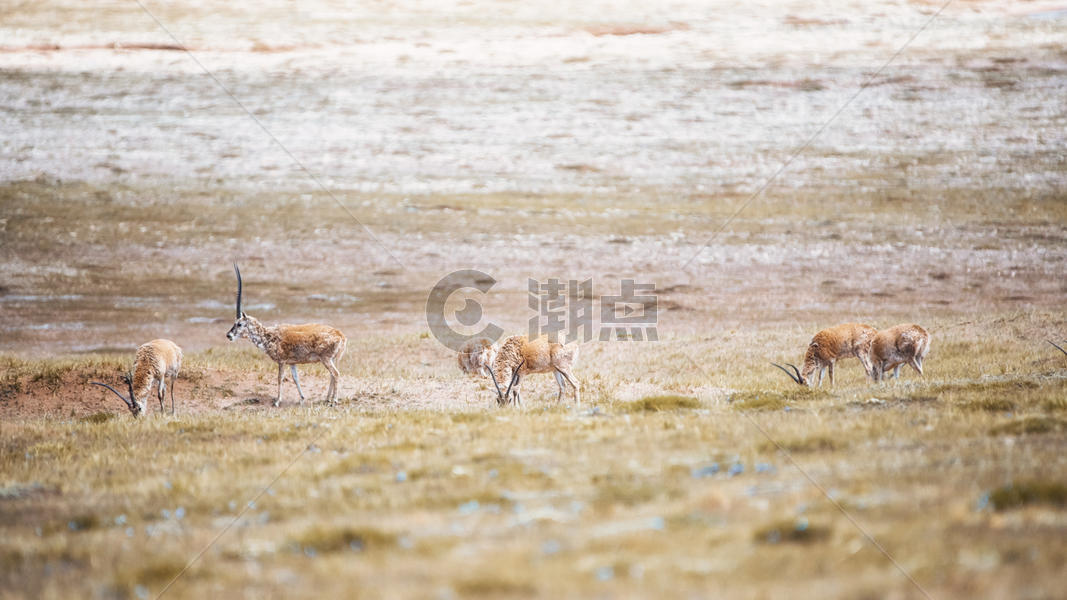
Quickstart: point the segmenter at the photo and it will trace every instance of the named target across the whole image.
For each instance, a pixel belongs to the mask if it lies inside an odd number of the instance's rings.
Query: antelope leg
[[[301,403],[303,403],[305,397],[301,389],[298,378],[297,369],[296,364],[290,365],[290,369],[293,377],[294,382],[297,388]]]
[[[284,367],[282,363],[278,363],[278,390],[276,399],[273,405],[276,407],[280,405],[282,394],[282,384]]]

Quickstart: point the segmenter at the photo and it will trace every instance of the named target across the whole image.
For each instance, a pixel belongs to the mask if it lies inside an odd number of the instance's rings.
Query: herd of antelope
[[[824,372],[828,369],[830,384],[834,385],[834,368],[837,360],[853,357],[858,358],[867,375],[875,382],[881,381],[889,370],[893,370],[894,378],[899,379],[901,365],[906,363],[923,376],[923,361],[930,347],[930,334],[917,324],[902,324],[880,331],[868,325],[857,323],[846,323],[819,331],[813,337],[805,353],[802,370],[787,362],[793,372],[776,363],[771,364],[784,371],[796,384],[821,386]]]
[[[856,323],[847,323],[819,331],[810,342],[804,357],[803,370],[787,362],[792,372],[777,363],[771,363],[785,372],[796,384],[821,387],[824,371],[829,370],[830,385],[834,384],[834,367],[838,360],[851,357],[858,358],[868,376],[875,382],[883,380],[889,371],[899,380],[901,365],[908,364],[922,376],[924,359],[930,347],[930,334],[917,324],[902,324],[880,331],[868,325]],[[576,403],[580,403],[580,388],[571,371],[577,361],[578,347],[553,343],[543,338],[530,340],[525,336],[514,336],[504,340],[498,347],[486,339],[471,340],[461,347],[458,358],[459,368],[469,374],[489,376],[495,386],[498,404],[521,403],[517,385],[523,376],[532,373],[554,373],[559,388],[558,401],[565,395],[567,383],[573,388]],[[501,381],[509,381],[505,391],[501,390]]]
[[[340,374],[336,365],[341,359],[346,349],[347,337],[335,327],[315,323],[298,325],[282,324],[267,326],[241,310],[242,292],[242,278],[236,262],[234,268],[237,280],[236,317],[233,325],[226,335],[230,342],[243,336],[278,364],[278,392],[273,404],[279,406],[282,396],[282,383],[285,365],[289,367],[302,404],[305,397],[300,387],[296,365],[319,362],[323,364],[331,375],[326,397],[327,403],[336,403],[337,385]],[[165,412],[163,400],[166,388],[166,376],[170,377],[171,413],[174,414],[174,384],[181,367],[182,351],[173,341],[158,338],[138,348],[131,374],[121,376],[128,389],[128,399],[111,386],[101,382],[90,382],[108,389],[124,401],[134,417],[145,413],[147,395],[155,388],[159,399],[161,412]]]
[[[565,396],[567,384],[572,388],[576,404],[580,404],[580,387],[572,372],[578,357],[578,346],[551,342],[544,337],[531,340],[526,336],[519,335],[506,338],[498,347],[486,339],[472,339],[462,346],[458,354],[459,368],[466,373],[488,375],[496,388],[498,405],[521,404],[518,385],[524,375],[538,373],[554,373],[559,389],[557,403]],[[506,376],[508,383],[506,390],[501,390],[500,383]]]
[[[239,267],[234,263],[237,285],[235,321],[226,335],[230,342],[244,336],[278,365],[278,390],[273,405],[280,405],[285,365],[289,366],[302,405],[305,399],[299,383],[297,365],[320,362],[331,375],[326,400],[331,404],[336,403],[337,387],[340,374],[337,366],[346,350],[347,338],[339,329],[323,324],[282,324],[267,326],[241,310],[243,284]],[[520,403],[519,384],[523,376],[533,373],[554,373],[559,387],[558,400],[563,398],[567,384],[573,389],[576,404],[580,402],[580,389],[572,370],[577,360],[578,350],[577,345],[567,346],[542,339],[529,340],[526,336],[514,336],[504,340],[498,347],[485,339],[468,344],[459,353],[460,367],[467,372],[483,372],[493,379],[499,404]],[[163,399],[167,388],[166,379],[170,377],[171,414],[175,414],[174,401],[174,386],[181,366],[182,354],[180,347],[170,340],[158,339],[145,344],[138,349],[131,373],[121,376],[128,390],[128,398],[108,384],[100,382],[91,383],[108,389],[121,399],[135,417],[145,413],[147,396],[155,389],[159,400],[161,413],[165,411]],[[506,377],[508,382],[506,391],[502,391],[499,382]]]
[[[919,375],[923,376],[923,361],[930,348],[930,334],[917,324],[902,324],[879,331],[867,324],[847,323],[819,331],[812,339],[805,353],[802,368],[786,363],[792,370],[772,362],[799,385],[821,386],[826,369],[833,386],[835,365],[838,360],[854,357],[859,360],[867,376],[874,382],[882,381],[891,370],[898,380],[903,364],[910,365]],[[459,367],[465,373],[489,377],[494,384],[498,405],[521,404],[519,385],[525,374],[553,373],[559,389],[557,402],[562,400],[569,386],[573,391],[575,403],[580,405],[580,387],[573,372],[578,356],[578,346],[555,343],[544,338],[532,339],[520,335],[506,338],[498,345],[487,339],[472,339],[461,347],[458,354]],[[239,267],[234,264],[237,285],[235,322],[226,335],[230,342],[244,336],[278,365],[278,390],[273,405],[280,405],[285,365],[289,366],[301,403],[305,400],[298,378],[297,364],[322,363],[331,375],[325,401],[335,405],[340,372],[337,366],[346,350],[347,337],[336,328],[318,323],[296,325],[282,324],[267,326],[241,310],[242,282]],[[154,392],[159,402],[161,413],[165,412],[164,399],[169,386],[171,401],[171,414],[175,414],[174,391],[183,356],[181,348],[171,340],[157,339],[138,347],[132,369],[120,377],[126,386],[128,397],[106,383],[90,382],[111,391],[123,401],[134,416],[144,415],[149,396]],[[1049,341],[1066,355],[1067,350]]]

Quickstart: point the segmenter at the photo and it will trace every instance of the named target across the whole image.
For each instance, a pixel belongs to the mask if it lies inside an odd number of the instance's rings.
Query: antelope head
[[[132,414],[136,417],[140,416],[143,412],[143,407],[138,403],[134,397],[132,382],[132,377],[127,373],[122,376],[122,381],[126,384],[129,394],[129,400],[109,385],[101,382],[89,382],[92,384],[106,388],[112,392],[121,399],[125,403]]]
[[[242,281],[239,269],[236,263],[233,264],[237,278],[236,315],[235,322],[227,334],[228,340],[232,341],[242,336],[245,332],[248,324],[249,318],[241,309],[242,289]]]
[[[774,366],[782,370],[796,383],[800,385],[807,385],[807,381],[795,365],[789,363],[785,363],[794,370],[791,372],[783,366],[776,363],[770,363]]]

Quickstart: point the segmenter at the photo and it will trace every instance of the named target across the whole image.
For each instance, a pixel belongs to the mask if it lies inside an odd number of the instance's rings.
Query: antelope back
[[[868,325],[857,323],[846,323],[818,331],[809,345],[808,353],[822,361],[828,362],[837,359],[869,352],[870,346],[877,333],[876,329]]]
[[[522,336],[520,348],[522,368],[522,373],[543,373],[555,371],[556,362],[564,348],[561,344],[549,341],[545,336],[530,340]],[[564,356],[569,356],[569,351],[565,351]]]
[[[164,367],[164,370],[170,374],[176,374],[180,369],[183,358],[183,353],[180,347],[172,341],[167,339],[157,339],[145,344],[152,347],[156,356]]]
[[[930,336],[926,330],[915,324],[901,324],[879,332],[872,343],[872,357],[878,360],[906,360],[911,357],[923,358],[929,348]]]
[[[281,324],[275,327],[278,333],[277,344],[278,356],[286,361],[294,361],[313,362],[328,358],[338,360],[346,350],[347,338],[337,329],[327,325],[313,323],[298,325]]]

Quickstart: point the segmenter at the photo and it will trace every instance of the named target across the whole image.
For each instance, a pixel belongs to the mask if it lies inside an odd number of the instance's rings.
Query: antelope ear
[[[241,318],[246,318],[247,315],[246,314],[243,310],[241,313]]]

